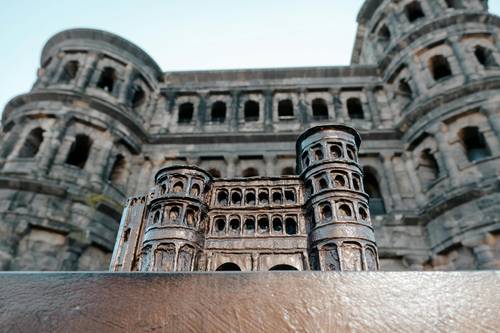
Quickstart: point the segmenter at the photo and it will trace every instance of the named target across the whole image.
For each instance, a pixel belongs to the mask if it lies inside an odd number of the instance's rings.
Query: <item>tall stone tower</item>
[[[123,39],[105,32],[83,29],[60,32],[51,38],[43,49],[38,79],[29,93],[18,96],[9,102],[3,113],[3,126],[0,167],[1,196],[0,249],[0,270],[92,270],[104,268],[109,261],[119,224],[119,218],[134,171],[133,160],[141,151],[144,138],[142,123],[149,118],[155,105],[158,83],[161,73],[158,66],[143,52],[134,45]]]
[[[499,147],[500,124],[498,92],[500,87],[499,18],[487,13],[487,0],[409,0],[405,1],[366,1],[358,16],[359,28],[352,60],[354,64],[378,63],[395,118],[395,129],[400,132],[408,167],[416,171],[413,181],[419,204],[419,220],[425,227],[431,258],[425,265],[438,269],[475,267],[480,268],[499,268],[499,244],[498,231],[500,194],[498,190],[500,170]],[[424,260],[408,257],[412,262]]]
[[[362,187],[362,171],[358,162],[357,153],[361,140],[357,132],[346,126],[313,127],[301,135],[297,142],[297,168],[305,185],[305,208],[308,225],[312,269],[321,270],[376,270],[378,266],[374,234],[369,215],[368,198]]]

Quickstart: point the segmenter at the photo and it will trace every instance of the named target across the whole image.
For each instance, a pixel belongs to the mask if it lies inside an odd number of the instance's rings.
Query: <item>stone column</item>
[[[266,155],[268,154],[264,155],[265,165],[266,172],[266,176],[270,177],[272,176],[276,176],[275,171],[276,157],[273,155]]]
[[[76,80],[76,85],[79,89],[84,90],[89,83],[91,76],[92,76],[97,63],[97,61],[100,55],[94,52],[90,52],[87,57],[85,64],[82,69],[80,74]]]
[[[465,81],[468,82],[472,79],[473,80],[478,78],[479,76],[474,70],[474,68],[470,66],[470,61],[468,61],[467,56],[462,46],[459,41],[459,36],[453,36],[449,38],[449,43],[452,49],[453,49],[453,53],[456,57],[460,67],[462,70],[465,77]]]
[[[459,178],[459,171],[454,157],[450,150],[447,138],[448,127],[443,123],[438,123],[430,128],[429,132],[434,135],[435,139],[436,139],[440,155],[444,163],[447,172],[450,179],[450,183],[453,187],[460,183]]]
[[[236,132],[238,131],[239,121],[239,101],[240,91],[236,90],[232,91],[231,92],[231,106],[230,111],[228,115],[230,122],[230,132]]]
[[[415,196],[418,206],[422,206],[425,204],[426,200],[425,196],[424,196],[419,178],[417,177],[416,170],[411,152],[405,152],[404,157],[404,161],[406,169],[408,175],[413,188]]]
[[[373,123],[373,128],[378,128],[380,125],[380,118],[378,106],[374,95],[374,87],[368,87],[363,89],[364,92],[367,98],[368,110],[371,112],[367,112],[371,117],[372,125]]]
[[[63,52],[58,52],[52,59],[49,65],[44,69],[45,68],[40,68],[38,72],[39,78],[37,82],[36,81],[35,86],[45,87],[49,85],[51,83],[53,83],[56,78],[54,77],[57,71],[59,70],[64,54]]]
[[[304,128],[307,126],[305,125],[309,123],[309,117],[307,105],[305,89],[301,88],[298,94],[298,111],[299,113],[297,119],[301,121],[302,125],[302,128]]]
[[[265,90],[264,93],[264,128],[265,131],[272,131],[273,127],[273,94],[272,90]]]
[[[490,126],[496,137],[498,142],[500,135],[500,114],[496,110],[498,109],[491,106],[487,106],[489,107],[482,107],[480,110],[488,119]]]
[[[55,126],[52,126],[51,132],[44,132],[44,142],[40,150],[41,156],[38,162],[38,172],[41,174],[48,174],[53,161],[58,150],[61,145],[64,134],[66,127],[67,119],[63,118],[64,119],[59,119]]]
[[[224,158],[227,164],[227,169],[226,167],[227,173],[227,178],[234,178],[236,175],[236,165],[238,158],[232,155],[225,155]]]
[[[95,166],[95,170],[89,170],[92,175],[90,180],[93,182],[100,182],[104,180],[106,176],[105,173],[113,146],[113,141],[110,137],[106,140],[103,140],[102,145],[98,146],[94,143],[89,154],[89,158],[93,155],[92,161],[94,161],[93,165]]]
[[[345,119],[342,112],[342,103],[340,99],[340,90],[338,89],[330,89],[330,92],[332,96],[332,101],[335,117],[336,122],[339,123],[345,123]]]
[[[195,129],[198,133],[199,132],[203,131],[204,124],[205,124],[207,109],[207,104],[208,92],[202,91],[204,92],[199,92],[199,101],[198,112],[198,116],[195,123]]]
[[[383,164],[384,174],[389,186],[390,191],[393,204],[393,210],[402,210],[404,209],[403,205],[402,200],[396,178],[394,174],[394,169],[392,160],[393,154],[392,152],[385,152],[381,154]]]
[[[427,89],[427,77],[424,75],[422,75],[421,70],[429,70],[427,69],[421,65],[419,59],[415,56],[414,56],[409,59],[408,60],[408,67],[409,71],[417,89],[415,92],[416,96],[420,96],[426,93]]]
[[[129,93],[131,86],[132,78],[135,76],[135,72],[131,64],[127,64],[124,74],[124,80],[120,90],[119,89],[118,95],[118,99],[119,103],[127,105],[128,103],[129,97]]]

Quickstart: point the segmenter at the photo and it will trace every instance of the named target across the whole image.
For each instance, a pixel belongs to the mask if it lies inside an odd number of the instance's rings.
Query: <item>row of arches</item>
[[[482,160],[491,156],[491,151],[488,146],[487,142],[484,135],[477,126],[467,126],[460,129],[456,135],[463,149],[465,156],[469,162],[474,162]],[[419,152],[416,168],[417,166],[417,173],[425,189],[429,187],[445,173],[440,166],[439,158],[442,158],[435,149],[429,148],[424,148]]]
[[[368,208],[365,204],[357,201],[353,202],[346,199],[341,199],[339,200],[328,200],[320,202],[317,206],[317,211],[312,214],[313,227],[323,224],[338,221],[356,221],[364,223],[370,223]]]
[[[65,164],[73,166],[81,169],[85,168],[94,142],[88,135],[79,133],[75,136],[65,159]],[[45,135],[46,131],[41,127],[35,127],[27,135],[17,155],[18,158],[27,159],[37,157],[41,147],[45,139]],[[109,181],[115,184],[122,184],[126,179],[128,166],[125,158],[123,154],[119,153],[114,157],[113,163],[106,178]]]
[[[212,234],[219,236],[234,236],[239,235],[254,236],[255,234],[272,235],[295,235],[299,232],[298,228],[297,217],[296,215],[286,215],[276,214],[272,215],[268,214],[261,214],[257,216],[247,215],[242,217],[238,215],[231,215],[227,216],[221,215],[214,216],[212,220]]]
[[[323,121],[329,119],[328,104],[324,98],[314,98],[311,103],[311,112],[313,121]],[[243,121],[249,123],[259,121],[261,117],[260,103],[254,100],[246,100],[243,105]],[[225,123],[227,116],[227,109],[226,102],[217,99],[211,106],[208,121],[215,123]],[[295,108],[292,99],[281,99],[277,105],[277,115],[279,120],[295,119]],[[365,119],[364,112],[361,100],[355,96],[347,99],[346,103],[347,113],[350,119]],[[191,102],[183,102],[178,107],[178,113],[177,124],[188,124],[192,123],[195,111],[195,105]]]
[[[327,160],[335,160],[340,159],[352,161],[357,162],[357,152],[356,148],[353,144],[341,142],[327,142],[326,143],[320,142],[312,145],[306,148],[302,153],[302,163],[303,169],[307,168],[310,165],[317,162],[321,162]]]
[[[139,260],[139,271],[148,272],[146,271],[169,272],[179,271],[184,272],[193,271],[196,252],[195,248],[188,244],[177,246],[173,243],[162,243],[158,244],[149,244],[145,245],[141,252]]]
[[[97,82],[95,83],[95,87],[104,91],[110,94],[113,94],[117,86],[118,77],[116,69],[110,66],[106,66],[101,69]],[[139,111],[146,102],[147,98],[145,90],[139,79],[137,79],[128,90],[127,95],[128,96],[127,103],[133,110]],[[64,65],[57,81],[63,84],[69,84],[76,80],[81,69],[80,62],[79,60],[68,60]]]
[[[226,262],[226,263],[219,265],[216,269],[216,271],[241,271],[241,268],[236,263],[230,262]],[[294,267],[290,265],[284,264],[273,265],[269,270],[270,271],[297,271],[297,268]]]
[[[198,207],[192,205],[178,204],[169,204],[171,203],[154,207],[149,215],[150,223],[148,223],[152,226],[157,226],[173,224],[179,225],[183,225],[194,228],[198,227],[202,218],[200,218],[200,211]]]
[[[368,245],[364,245],[358,242],[350,241],[338,242],[340,243],[331,242],[320,246],[317,252],[313,253],[311,260],[315,269],[319,269],[323,271],[374,271],[378,270],[377,252],[374,246]],[[319,255],[319,259],[315,257]]]
[[[187,195],[194,197],[201,197],[209,188],[205,186],[206,180],[200,177],[179,175],[177,174],[175,175],[170,175],[159,184],[156,186],[158,187],[157,192],[159,196],[161,196],[172,193],[176,194]]]
[[[310,196],[314,194],[318,193],[324,190],[333,189],[348,189],[356,191],[363,192],[363,187],[360,174],[354,171],[348,171],[334,170],[336,171],[325,172],[321,172],[313,176],[312,175],[312,179],[308,179],[305,184],[305,189],[306,195]]]
[[[267,189],[269,188],[246,189],[234,188],[232,189],[218,189],[216,192],[216,200],[215,202],[216,206],[252,206],[285,205],[297,204],[296,189],[294,188],[275,188]]]

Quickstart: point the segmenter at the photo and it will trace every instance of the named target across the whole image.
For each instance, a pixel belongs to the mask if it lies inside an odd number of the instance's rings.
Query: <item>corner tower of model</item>
[[[110,269],[114,271],[200,271],[216,269],[212,264],[212,256],[223,253],[227,261],[218,267],[240,267],[235,264],[245,252],[251,253],[252,261],[261,256],[278,268],[299,268],[278,262],[294,251],[303,252],[300,269],[347,271],[378,270],[378,255],[368,208],[368,197],[363,190],[361,169],[358,161],[357,152],[361,141],[358,133],[350,127],[338,125],[313,127],[302,134],[297,141],[297,167],[300,177],[293,177],[300,185],[297,201],[300,213],[294,232],[283,232],[279,227],[277,213],[286,213],[289,209],[281,200],[274,200],[274,195],[283,186],[284,178],[245,178],[232,180],[222,179],[215,180],[204,170],[190,166],[174,166],[161,169],[155,176],[155,187],[146,195],[129,199],[124,211]],[[245,194],[238,192],[240,200],[233,200],[235,191],[231,189],[231,203],[227,208],[229,216],[233,216],[227,228],[220,215],[220,200],[212,200],[212,196],[220,194],[223,184],[236,182],[244,188]],[[241,200],[256,191],[245,186],[270,187],[273,196],[273,200]],[[254,213],[259,217],[258,228],[253,227],[254,232],[248,232],[247,222],[252,219],[247,216]],[[252,270],[266,270],[264,265],[256,263],[248,266]],[[219,230],[216,243],[211,230]],[[271,226],[264,223],[270,216],[273,222]],[[214,250],[215,243],[225,245]],[[290,244],[297,244],[295,249],[290,249]],[[243,213],[244,218],[235,217]],[[259,194],[266,190],[258,189]],[[212,242],[205,247],[206,241]],[[289,242],[293,238],[298,242]]]

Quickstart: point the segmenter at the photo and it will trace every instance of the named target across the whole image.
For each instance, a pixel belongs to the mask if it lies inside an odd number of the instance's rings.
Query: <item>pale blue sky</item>
[[[47,39],[61,30],[78,27],[97,28],[115,33],[135,43],[152,56],[163,70],[178,70],[228,68],[249,68],[336,65],[345,65],[349,63],[356,26],[355,18],[363,0],[214,0],[210,1],[194,0],[133,1],[101,0],[70,1],[66,0],[16,0],[3,2],[0,12],[0,44],[2,48],[0,55],[0,111],[11,97],[28,91],[35,80],[41,50]],[[500,14],[500,0],[490,0],[490,12]]]

